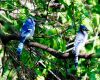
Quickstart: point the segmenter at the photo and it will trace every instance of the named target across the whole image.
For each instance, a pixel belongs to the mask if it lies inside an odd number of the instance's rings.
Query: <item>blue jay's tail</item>
[[[74,62],[76,71],[78,67],[78,55],[77,55],[75,50],[72,51],[72,52],[74,56]]]
[[[21,56],[19,55],[21,55],[24,44],[21,42],[20,42],[17,49],[17,55]]]
[[[78,56],[75,56],[74,61],[75,65],[75,69],[79,68],[78,67]]]

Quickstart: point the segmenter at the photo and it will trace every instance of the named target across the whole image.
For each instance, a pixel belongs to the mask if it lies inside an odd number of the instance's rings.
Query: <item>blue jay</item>
[[[80,52],[80,51],[85,44],[87,40],[88,36],[88,31],[87,33],[88,29],[83,25],[80,25],[80,27],[75,39],[74,44],[73,52],[74,56],[74,61],[76,70],[78,67],[78,56]]]
[[[22,52],[22,48],[23,50],[25,40],[33,36],[34,35],[35,27],[35,22],[33,18],[31,17],[27,19],[23,25],[22,28],[20,32],[20,39],[19,40],[20,42],[17,49],[17,55],[19,60],[20,60],[20,56]]]

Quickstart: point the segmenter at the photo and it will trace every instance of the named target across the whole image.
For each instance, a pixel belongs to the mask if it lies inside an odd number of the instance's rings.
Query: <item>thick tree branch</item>
[[[48,52],[52,55],[56,57],[56,58],[63,59],[69,58],[73,57],[70,52],[70,54],[68,53],[63,53],[53,49],[54,48],[49,48],[48,46],[35,42],[30,42],[27,40],[25,44],[30,47],[34,47],[39,48]],[[9,41],[14,40],[18,40],[19,39],[18,35],[12,34],[14,35],[0,35],[1,40],[3,44],[7,44]],[[92,54],[87,54],[83,53],[85,54],[80,54],[79,57],[82,58],[88,59],[91,58],[100,58],[100,55]]]

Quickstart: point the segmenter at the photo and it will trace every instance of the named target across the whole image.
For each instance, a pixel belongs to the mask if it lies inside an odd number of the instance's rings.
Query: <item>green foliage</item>
[[[33,16],[37,21],[35,33],[34,38],[31,40],[40,43],[61,52],[65,52],[67,48],[66,49],[66,44],[69,44],[70,41],[73,41],[80,24],[82,24],[86,25],[89,30],[89,37],[90,43],[87,44],[82,52],[83,53],[88,53],[86,54],[92,53],[96,53],[94,54],[100,55],[100,39],[98,35],[99,33],[100,35],[100,5],[99,0],[54,0],[56,1],[52,3],[52,1],[48,0],[27,0],[31,5],[32,3],[35,9],[33,10],[29,9],[29,4],[28,7],[24,4],[23,6],[20,2],[20,0],[7,0],[5,1],[0,1],[0,9],[1,7],[0,14],[0,33],[2,32],[6,34],[10,34],[17,33],[19,32],[22,26],[25,21],[29,16]],[[68,69],[70,73],[75,73],[72,59],[62,60],[58,59],[51,55],[47,52],[41,49],[35,48],[34,49],[41,55],[37,55],[35,51],[31,52],[30,53],[29,48],[25,47],[23,50],[23,52],[21,58],[24,65],[27,68],[33,69],[36,74],[35,79],[36,80],[41,80],[47,78],[54,78],[51,80],[55,80],[55,76],[51,77],[51,75],[49,72],[49,70],[51,70],[55,72],[55,74],[61,78],[67,79],[66,78],[66,70]],[[86,77],[86,75],[89,79],[90,80],[99,80],[100,78],[100,59],[98,58],[94,59],[80,59],[79,62],[79,66],[77,74],[77,76],[81,76],[82,78],[82,80],[87,80]],[[0,79],[5,80],[5,76],[9,79],[7,80],[11,80],[15,78],[17,79],[17,73],[15,69],[12,67],[14,67],[11,63],[12,60],[11,59],[7,57],[9,53],[7,51],[6,54],[6,58],[4,59],[8,58],[7,62],[5,62],[4,69],[4,75],[0,77]],[[16,53],[16,49],[18,45],[18,41],[11,41],[6,45],[15,53]],[[36,65],[38,61],[42,61],[46,66],[45,68],[41,66],[38,66]],[[54,7],[56,6],[50,7],[50,4],[56,3],[55,2],[61,5],[57,7]],[[3,54],[2,49],[3,51],[3,46],[1,50],[0,48],[0,55]],[[67,36],[68,40],[66,38]],[[1,42],[0,45],[2,45]],[[0,57],[4,57],[2,56],[0,56]]]

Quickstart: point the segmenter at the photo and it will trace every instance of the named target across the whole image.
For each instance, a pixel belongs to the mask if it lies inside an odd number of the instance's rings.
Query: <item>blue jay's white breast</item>
[[[74,44],[74,51],[76,47],[78,49],[80,50],[83,46],[84,46],[87,41],[88,35],[86,31],[85,30],[82,34],[82,32],[78,32],[76,36],[76,38]]]

